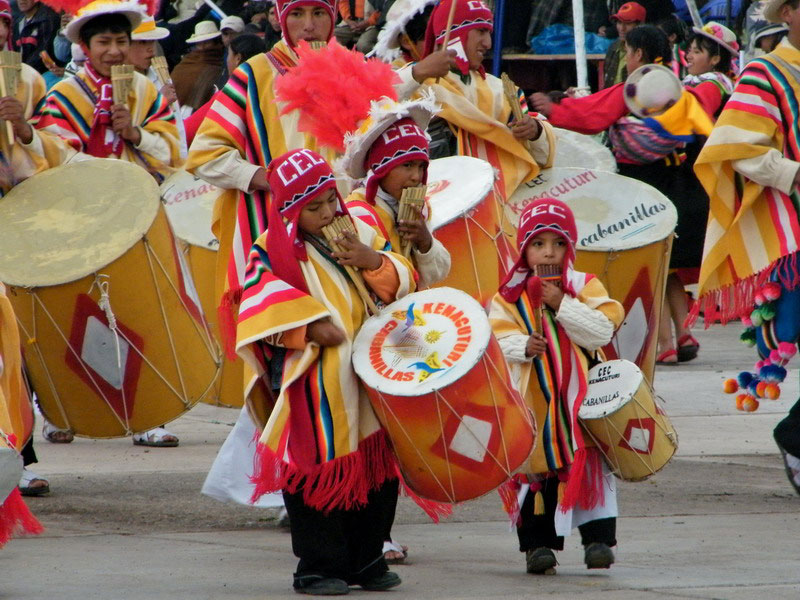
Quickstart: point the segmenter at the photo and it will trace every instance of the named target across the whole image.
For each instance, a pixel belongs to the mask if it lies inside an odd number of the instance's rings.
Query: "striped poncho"
[[[792,268],[780,269],[781,264],[797,253],[800,240],[800,223],[798,219],[798,192],[794,185],[794,178],[800,163],[800,137],[798,105],[800,98],[800,51],[784,39],[775,51],[748,64],[743,73],[696,162],[695,171],[710,199],[710,209],[699,281],[700,302],[695,303],[692,318],[704,311],[707,324],[719,318],[724,322],[752,309],[755,291],[774,273],[780,273],[781,282],[791,289],[800,282],[800,275]]]
[[[134,76],[132,88],[127,103],[132,119],[132,124],[139,127],[142,138],[138,146],[126,142],[119,158],[140,165],[161,181],[170,175],[180,163],[180,143],[174,115],[166,100],[146,77],[137,72]],[[96,100],[88,94],[87,89],[97,98],[99,91],[82,68],[75,76],[65,78],[53,86],[47,94],[44,106],[36,121],[36,128],[61,137],[77,152],[86,152],[91,130]]]
[[[399,252],[400,244],[400,238],[396,222],[396,211],[381,197],[383,193],[380,189],[373,205],[369,204],[365,198],[364,188],[360,188],[353,191],[345,201],[350,215],[359,218],[380,233],[389,243],[389,247],[392,251]],[[441,242],[434,237],[432,241],[432,246],[425,255],[414,249],[411,254],[414,266],[419,275],[418,288],[429,287],[445,278],[449,273],[451,262],[450,254]],[[426,221],[430,221],[430,210],[426,204]]]
[[[226,297],[228,310],[240,293],[249,250],[254,242],[266,228],[268,211],[266,195],[259,191],[250,194],[250,182],[257,169],[266,167],[272,159],[290,150],[301,148],[319,151],[317,143],[312,136],[298,131],[299,112],[293,111],[286,115],[280,115],[282,104],[275,101],[274,81],[298,62],[296,55],[282,39],[269,52],[254,56],[235,70],[224,88],[215,95],[206,118],[201,125],[191,146],[185,169],[227,191],[218,198],[214,211],[212,230],[219,241],[215,290],[217,298]],[[329,163],[336,157],[332,151],[320,151]]]
[[[302,292],[272,274],[264,236],[258,239],[249,256],[237,329],[237,351],[255,372],[257,380],[268,377],[269,344],[287,347],[280,392],[260,440],[253,479],[256,485],[254,500],[266,493],[283,489],[303,493],[306,504],[320,510],[351,507],[365,503],[368,492],[396,474],[388,442],[351,364],[352,343],[367,314],[363,302],[341,268],[315,243],[305,241],[308,260],[299,262],[309,293]],[[400,255],[382,251],[385,258],[382,271],[394,269],[394,286],[389,290],[384,278],[380,283],[368,272],[364,273],[367,283],[387,302],[414,290],[414,272],[409,262]],[[305,325],[327,317],[346,334],[346,340],[337,346],[323,347],[305,341]],[[381,250],[386,244],[369,226],[354,218],[360,239],[373,249]],[[254,378],[247,387],[252,390],[256,382]],[[304,378],[303,386],[291,385]]]
[[[458,143],[458,154],[487,160],[498,172],[498,189],[504,201],[508,200],[520,185],[536,177],[542,168],[549,168],[555,156],[555,138],[552,127],[546,121],[540,121],[543,130],[539,138],[533,143],[535,158],[531,156],[523,142],[514,137],[507,125],[510,120],[511,108],[505,96],[501,79],[488,74],[484,77],[472,70],[466,84],[457,73],[450,72],[444,79],[426,81],[424,87],[429,87],[442,110],[436,115],[445,120],[454,130]],[[525,112],[528,106],[522,94],[520,100]]]
[[[510,303],[497,294],[492,301],[489,315],[493,331],[508,357],[510,366],[518,382],[518,387],[534,414],[539,432],[539,441],[524,472],[539,475],[558,472],[572,464],[575,450],[573,429],[577,426],[577,409],[586,393],[588,366],[587,356],[569,336],[559,321],[565,316],[560,313],[558,319],[550,309],[542,309],[543,334],[547,340],[548,352],[529,360],[509,349],[516,343],[522,347],[534,330],[534,312],[527,294],[523,293],[515,303]],[[620,304],[610,298],[600,280],[593,276],[573,271],[570,279],[578,300],[603,314],[618,328],[625,314]],[[599,350],[600,360],[605,360]]]

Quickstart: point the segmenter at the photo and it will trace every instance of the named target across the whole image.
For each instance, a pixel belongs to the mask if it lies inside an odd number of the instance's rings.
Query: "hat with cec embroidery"
[[[283,38],[290,47],[294,48],[299,40],[291,40],[288,34],[287,19],[290,12],[294,9],[308,6],[323,8],[329,15],[331,19],[331,27],[326,41],[330,41],[333,36],[338,4],[335,0],[275,0]]]

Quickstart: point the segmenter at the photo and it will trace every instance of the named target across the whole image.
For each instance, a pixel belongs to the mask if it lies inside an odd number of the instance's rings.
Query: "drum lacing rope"
[[[110,280],[110,276],[102,273],[96,273],[95,278],[88,292],[90,296],[95,286],[101,295],[97,303],[99,308],[104,312],[109,328],[114,336],[116,356],[117,368],[120,380],[120,392],[122,396],[122,405],[124,413],[124,418],[126,435],[133,434],[129,426],[130,416],[128,413],[122,361],[120,339],[120,332],[117,326],[116,318],[111,307],[109,294]]]
[[[68,352],[74,357],[88,379],[92,382],[94,389],[100,396],[114,417],[125,431],[127,436],[132,432],[127,423],[122,420],[112,406],[109,400],[100,388],[94,376],[88,369],[78,352],[74,349],[54,318],[36,292],[29,289],[33,304],[32,308],[33,336],[29,336],[38,356],[47,378],[50,389],[63,420],[69,430],[74,431],[64,408],[55,383],[40,348],[36,342],[37,324],[35,309],[38,305],[50,321],[51,325],[63,342]],[[28,337],[28,333],[21,321],[17,320],[21,329]]]
[[[654,414],[639,402],[634,395],[631,399],[655,424],[664,434],[670,441],[675,448],[677,448],[677,442],[674,429],[670,431],[665,427],[663,419],[658,419],[659,413]],[[649,470],[651,475],[657,472],[653,465],[653,456],[649,453],[644,455],[634,449],[632,452],[645,468]],[[624,440],[624,432],[617,428],[607,417],[602,420],[606,431],[607,439],[611,439],[610,430],[613,430],[621,440]],[[603,452],[604,456],[611,465],[615,475],[624,479],[619,461],[614,462],[610,456]],[[603,444],[586,427],[584,429],[602,452]],[[641,430],[648,430],[643,426],[642,417],[637,412],[637,417],[633,420],[638,423]],[[654,392],[645,379],[645,384],[654,400],[653,405],[657,406]],[[642,456],[647,456],[650,460],[648,463]]]

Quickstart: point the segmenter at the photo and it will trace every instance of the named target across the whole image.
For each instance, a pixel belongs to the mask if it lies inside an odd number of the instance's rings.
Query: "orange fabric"
[[[343,21],[354,19],[359,20],[364,19],[365,11],[365,0],[355,0],[355,16],[351,15],[350,8],[350,0],[339,0],[339,13]],[[381,15],[380,11],[374,11],[366,20],[368,24],[373,26],[376,25]]]
[[[382,256],[382,264],[378,269],[372,270],[362,270],[365,281],[370,288],[381,300],[387,304],[393,302],[400,285],[400,279],[396,269],[390,260],[386,256]]]

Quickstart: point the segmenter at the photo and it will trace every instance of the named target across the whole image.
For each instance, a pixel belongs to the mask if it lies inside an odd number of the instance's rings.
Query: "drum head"
[[[492,189],[495,178],[493,167],[486,161],[470,157],[460,156],[437,159],[430,162],[428,170],[428,192],[427,197],[431,210],[430,226],[433,231],[451,222],[479,204]]]
[[[49,286],[74,281],[96,271],[120,257],[148,231],[159,209],[158,187],[152,176],[139,166],[116,159],[91,159],[50,169],[17,185],[0,202],[0,238],[3,248],[0,254],[0,279],[7,284],[25,287]]]
[[[168,218],[173,229],[178,237],[192,245],[215,250],[219,247],[219,242],[211,231],[214,204],[223,191],[215,186],[182,170],[175,173],[165,180],[160,187],[161,195],[164,201]]]
[[[511,223],[518,223],[519,216],[529,202],[538,198],[551,197],[568,203],[574,214],[578,230],[578,250],[605,252],[613,250],[617,251],[641,247],[666,238],[673,232],[677,224],[677,211],[671,201],[656,189],[635,179],[608,172],[574,168],[554,168],[543,171],[533,180],[519,186],[506,206]]]
[[[553,167],[558,168],[568,167],[617,172],[617,167],[616,161],[611,150],[590,136],[560,128],[554,128],[555,135],[557,140],[556,151]]]
[[[367,320],[359,332],[354,343],[353,365],[356,372],[366,386],[389,395],[402,396],[421,396],[446,387],[455,382],[477,364],[487,348],[491,333],[489,321],[481,305],[466,293],[450,288],[437,288],[411,294],[389,305],[378,315]]]
[[[625,360],[614,360],[601,363],[589,370],[588,377],[588,387],[586,395],[579,410],[579,418],[586,420],[602,418],[613,413],[629,402],[639,388],[643,380],[643,375],[640,369],[632,362]]]

